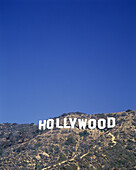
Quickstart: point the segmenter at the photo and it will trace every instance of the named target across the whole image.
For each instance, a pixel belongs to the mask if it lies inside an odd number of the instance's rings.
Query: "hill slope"
[[[86,118],[88,119],[93,118],[97,120],[100,118],[115,117],[116,119],[116,125],[114,128],[101,130],[97,129],[92,130],[88,129],[84,130],[79,130],[78,128],[70,129],[55,129],[51,130],[39,131],[37,126],[33,124],[25,124],[19,125],[15,123],[13,124],[6,123],[4,124],[0,124],[0,169],[20,169],[24,170],[31,169],[55,169],[76,170],[85,169],[103,169],[107,170],[108,168],[113,169],[135,169],[136,161],[135,163],[136,157],[136,111],[131,111],[129,112],[122,112],[106,114],[99,114],[91,115],[80,113],[74,113],[64,114],[59,117],[62,121],[64,117],[73,118],[73,117],[82,118]]]

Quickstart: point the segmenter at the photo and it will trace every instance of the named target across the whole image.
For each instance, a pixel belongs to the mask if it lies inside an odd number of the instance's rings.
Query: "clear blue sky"
[[[76,111],[80,111],[86,113],[105,113],[122,111],[128,109],[136,110],[136,19],[136,0],[43,0],[1,0],[0,3],[0,123],[6,122],[29,123],[33,122],[37,123],[39,119],[47,119],[65,113]]]

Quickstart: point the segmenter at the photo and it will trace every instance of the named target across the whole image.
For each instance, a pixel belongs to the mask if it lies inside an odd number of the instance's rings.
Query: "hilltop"
[[[116,126],[112,129],[106,129],[108,128],[102,130],[98,129],[90,130],[91,129],[79,130],[78,128],[70,129],[57,129],[57,128],[50,130],[47,129],[42,131],[38,130],[38,125],[32,124],[18,124],[14,123],[12,124],[8,123],[0,124],[0,170],[9,169],[23,169],[21,170],[46,169],[76,170],[99,169],[135,169],[136,161],[135,163],[136,157],[136,111],[125,111],[123,112],[112,113],[106,114],[97,114],[91,115],[83,113],[77,112],[73,113],[63,114],[59,117],[61,121],[64,117],[79,118],[84,118],[88,119],[93,118],[97,120],[100,118],[115,117],[116,119]]]

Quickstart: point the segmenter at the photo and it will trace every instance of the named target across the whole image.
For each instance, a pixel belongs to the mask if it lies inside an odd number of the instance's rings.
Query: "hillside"
[[[100,130],[96,128],[93,130],[88,129],[82,130],[77,129],[79,128],[69,129],[58,129],[46,130],[42,131],[38,130],[38,126],[34,124],[12,124],[8,123],[0,124],[0,169],[3,170],[7,169],[12,170],[16,169],[27,170],[40,169],[69,170],[106,169],[136,169],[136,111],[127,111],[123,112],[104,114],[100,114],[90,115],[78,112],[74,113],[64,114],[59,117],[61,120],[65,117],[72,118],[86,118],[88,119],[93,118],[97,120],[100,118],[115,117],[116,119],[116,125],[113,129],[108,129]]]

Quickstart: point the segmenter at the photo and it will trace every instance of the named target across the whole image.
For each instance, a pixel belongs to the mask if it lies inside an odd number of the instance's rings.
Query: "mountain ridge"
[[[78,114],[74,112],[60,115],[59,117],[61,121],[65,117],[69,117],[86,118],[88,119],[93,118],[97,120],[100,118],[106,118],[107,116],[111,116],[116,118],[116,126],[112,129],[105,129],[101,130],[97,128],[93,130],[88,129],[82,130],[84,129],[79,130],[78,128],[70,129],[57,129],[57,128],[49,130],[47,129],[42,131],[38,130],[38,125],[32,124],[15,124],[17,123],[10,124],[8,123],[0,124],[0,168],[3,169],[67,169],[65,170],[72,169],[106,169],[132,169],[136,168],[135,166],[136,154],[136,132],[135,128],[136,124],[136,111],[125,111],[123,112],[115,112],[107,114],[91,114],[91,115],[78,112]]]

